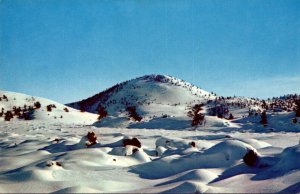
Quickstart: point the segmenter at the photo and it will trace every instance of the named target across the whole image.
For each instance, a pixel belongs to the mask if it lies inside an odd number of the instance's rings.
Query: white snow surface
[[[171,85],[169,79],[161,81],[158,85],[151,80],[155,79],[155,75],[151,77],[143,77],[134,81],[141,85],[144,83],[153,84],[147,88],[160,103],[144,104],[138,107],[138,111],[143,115],[144,121],[140,122],[135,122],[128,120],[125,111],[121,110],[119,116],[116,110],[118,105],[112,105],[109,109],[110,115],[102,121],[97,121],[98,114],[84,112],[68,107],[69,112],[64,111],[65,105],[46,99],[12,92],[0,91],[0,97],[4,94],[8,97],[9,101],[0,101],[0,108],[7,110],[15,106],[31,105],[38,100],[42,104],[41,109],[34,109],[34,119],[26,120],[14,118],[10,121],[6,121],[0,116],[0,193],[127,193],[268,193],[272,192],[293,193],[300,193],[300,123],[295,124],[290,121],[293,113],[268,113],[269,122],[268,126],[262,126],[256,117],[242,118],[246,113],[248,109],[231,109],[236,119],[231,121],[206,115],[206,125],[195,127],[190,126],[191,119],[186,116],[188,106],[205,101],[216,97],[208,97],[209,92],[190,86],[192,92],[199,92],[191,97],[189,89],[179,86],[182,82],[173,81],[178,85]],[[255,151],[258,155],[257,163],[253,166],[249,166],[244,163],[243,158],[249,150]],[[85,137],[89,131],[94,131],[97,137],[97,143],[88,147],[84,144],[89,140]],[[137,138],[141,143],[141,148],[129,145],[123,148],[123,139]],[[129,90],[122,90],[112,95],[116,100],[133,92],[123,93]],[[47,104],[56,104],[50,113],[46,109]],[[165,118],[152,116],[162,114],[170,115]],[[136,90],[139,96],[144,96],[144,91]],[[169,102],[182,104],[171,107]],[[180,89],[180,97],[173,89]],[[124,87],[130,87],[130,80]],[[191,146],[191,142],[195,142],[195,147]],[[163,91],[168,91],[165,97]]]
[[[0,96],[4,95],[8,97],[8,101],[4,100],[0,100],[0,108],[4,108],[4,112],[11,110],[14,106],[23,108],[25,105],[29,106],[33,106],[35,102],[40,102],[41,108],[33,110],[33,116],[34,120],[44,121],[56,123],[66,123],[73,124],[71,123],[78,124],[78,123],[85,124],[91,124],[97,121],[98,115],[86,112],[83,113],[78,110],[64,105],[54,101],[39,97],[27,95],[25,94],[13,92],[3,91],[0,90]],[[46,105],[54,104],[57,108],[52,108],[51,112],[47,111]],[[16,116],[11,120],[16,121],[20,121]],[[69,112],[65,112],[64,108],[67,108]],[[0,122],[4,121],[1,117]]]

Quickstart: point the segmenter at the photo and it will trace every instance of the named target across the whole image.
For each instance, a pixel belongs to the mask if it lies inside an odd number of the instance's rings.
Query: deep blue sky
[[[45,97],[65,103],[88,97],[122,81],[147,74],[168,74],[188,81],[209,91],[214,91],[221,95],[241,95],[257,97],[265,97],[278,96],[282,94],[300,92],[300,0],[215,0],[197,0],[193,1],[183,0],[138,0],[134,1],[74,0],[0,0],[0,89],[25,93]]]

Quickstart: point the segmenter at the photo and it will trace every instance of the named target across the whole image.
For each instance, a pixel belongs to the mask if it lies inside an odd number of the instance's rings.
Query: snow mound
[[[208,191],[208,186],[202,183],[196,182],[187,181],[173,188],[163,192],[161,193],[204,193],[207,189]]]
[[[155,143],[156,146],[161,146],[167,148],[173,147],[174,148],[187,148],[191,147],[190,143],[192,142],[190,141],[189,141],[177,138],[174,138],[170,139],[172,138],[160,137],[162,138],[158,138]]]
[[[156,186],[159,186],[164,185],[171,184],[179,182],[188,181],[195,181],[204,183],[208,183],[212,181],[213,180],[219,176],[215,175],[217,174],[205,169],[195,169],[197,170],[192,170],[186,173],[184,173],[178,177],[174,179],[172,179],[168,181],[161,183]]]
[[[267,147],[271,147],[272,145],[268,143],[254,139],[244,138],[233,138],[240,141],[241,141],[250,145],[257,149],[265,148]]]
[[[150,163],[143,164],[132,167],[132,172],[136,173],[143,177],[148,178],[161,178],[171,176],[175,174],[194,169],[207,168],[214,168],[227,167],[231,166],[235,164],[243,158],[249,150],[253,150],[256,152],[258,151],[250,145],[237,140],[228,140],[219,143],[212,147],[204,151],[203,153],[195,151],[190,153],[191,154],[181,156],[177,154],[161,158]]]
[[[104,192],[96,189],[90,188],[92,187],[82,186],[73,186],[75,187],[70,187],[66,188],[53,192],[54,193],[99,193]]]
[[[246,153],[250,150],[253,150],[257,152],[255,148],[250,145],[240,141],[236,140],[226,140],[204,151],[204,155],[205,154],[213,156],[219,156],[220,160],[221,158],[223,159],[225,158],[227,163],[228,162],[238,160],[244,157]]]
[[[300,145],[296,145],[296,146],[285,148],[287,149],[284,149],[280,156],[280,160],[279,161],[272,169],[274,171],[279,171],[283,173],[289,172],[289,171],[297,169],[300,169],[300,165],[299,161],[300,157]]]

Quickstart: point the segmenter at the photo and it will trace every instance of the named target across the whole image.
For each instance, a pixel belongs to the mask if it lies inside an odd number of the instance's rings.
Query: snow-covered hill
[[[72,123],[91,124],[97,120],[97,115],[90,113],[83,113],[78,110],[66,106],[57,102],[43,98],[24,94],[20,93],[4,91],[0,91],[0,111],[2,114],[0,118],[0,122],[5,122],[5,115],[7,111],[11,111],[13,115],[13,118],[11,118],[11,121],[20,121],[24,122],[24,120],[38,120],[46,122],[65,123]],[[40,107],[37,107],[37,101],[40,105]]]
[[[77,109],[95,113],[102,107],[107,111],[108,117],[102,119],[95,125],[99,126],[122,127],[147,128],[185,128],[190,126],[191,118],[188,118],[187,113],[193,105],[203,103],[214,100],[217,96],[215,94],[208,92],[183,80],[171,76],[163,75],[156,75],[148,75],[120,83],[98,94],[84,100],[68,104],[70,106]],[[142,117],[142,122],[135,122],[129,119],[128,107],[134,107],[138,115]]]
[[[104,107],[110,115],[115,115],[125,110],[127,106],[135,106],[139,107],[142,113],[157,113],[158,110],[164,110],[169,111],[172,107],[181,106],[186,106],[196,102],[212,99],[214,95],[189,83],[171,76],[161,75],[152,75],[148,75],[127,81],[123,82],[93,96],[84,100],[78,102],[67,104],[78,109],[83,109],[89,112],[97,113],[98,107]]]

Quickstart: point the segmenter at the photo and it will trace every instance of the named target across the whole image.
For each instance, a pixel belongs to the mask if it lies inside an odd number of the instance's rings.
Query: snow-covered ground
[[[129,81],[116,91],[105,93],[90,101],[89,111],[95,113],[83,112],[47,99],[11,92],[0,91],[0,97],[4,95],[9,99],[0,99],[0,112],[3,107],[4,112],[20,106],[23,110],[26,103],[26,112],[30,113],[30,120],[24,120],[23,116],[15,116],[9,121],[4,121],[4,114],[0,119],[0,193],[31,193],[35,192],[76,193],[114,192],[137,193],[146,192],[153,193],[228,193],[243,193],[247,192],[258,193],[278,192],[287,193],[300,193],[300,122],[293,123],[294,112],[267,113],[268,125],[264,127],[260,122],[260,116],[245,117],[248,113],[248,107],[242,107],[231,106],[230,111],[235,118],[230,120],[208,115],[208,109],[211,105],[204,106],[202,112],[205,116],[206,124],[191,127],[191,118],[187,114],[194,104],[208,101],[216,98],[217,96],[175,78],[169,77],[157,77],[152,75]],[[139,122],[129,119],[126,110],[126,105],[134,105],[143,119]],[[107,108],[108,116],[99,121],[96,112],[99,103]],[[138,138],[142,146],[128,145],[124,147],[124,139]],[[250,166],[245,163],[245,157],[254,152],[255,157]],[[86,135],[93,130],[97,137],[97,141],[93,142]],[[232,102],[248,101],[246,98],[232,98]],[[41,104],[41,108],[33,107],[37,100]],[[79,103],[73,103],[72,107],[79,108]],[[51,110],[47,110],[47,105],[54,105]],[[29,112],[28,106],[33,106]],[[86,143],[93,144],[88,147]]]
[[[37,120],[30,121],[0,122],[0,141],[0,192],[4,193],[15,192],[138,192],[220,192],[300,192],[300,148],[299,144],[300,134],[292,132],[277,132],[259,133],[234,131],[230,132],[204,130],[188,130],[142,129],[112,128],[100,128],[78,124],[56,124]],[[126,136],[137,137],[143,146],[134,153],[127,152],[120,142]],[[248,149],[255,149],[260,155],[259,165],[254,166],[246,166],[242,159]],[[88,131],[94,131],[98,138],[98,144],[88,148],[79,141],[85,136]],[[188,146],[194,140],[196,147]],[[164,139],[169,141],[166,146]],[[158,157],[155,150],[159,151]]]

